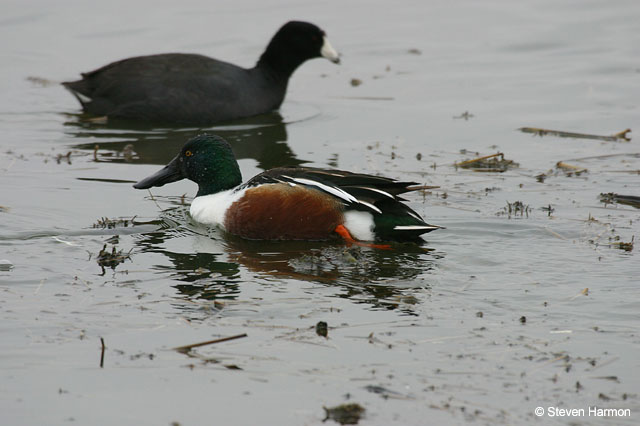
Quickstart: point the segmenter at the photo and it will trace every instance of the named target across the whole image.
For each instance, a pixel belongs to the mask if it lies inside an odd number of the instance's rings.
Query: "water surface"
[[[540,418],[545,423],[636,424],[639,411],[639,249],[623,250],[640,233],[638,208],[599,202],[601,192],[639,196],[640,151],[634,138],[630,143],[533,136],[516,130],[526,126],[605,135],[639,127],[640,71],[640,8],[634,1],[400,2],[237,2],[220,6],[207,1],[165,2],[3,2],[0,24],[1,46],[0,261],[0,404],[4,424],[47,424],[238,424],[321,425],[325,407],[356,401],[367,410],[361,424],[464,424],[526,424],[534,422],[536,406],[630,408],[632,418]],[[447,228],[428,234],[422,246],[397,244],[391,252],[345,247],[335,243],[271,243],[244,241],[192,223],[187,210],[196,185],[186,181],[144,192],[130,186],[171,159],[186,139],[205,130],[223,135],[234,147],[245,179],[271,166],[299,164],[374,173],[441,187],[431,192],[409,194],[409,205],[433,223]],[[197,52],[251,67],[276,29],[288,19],[305,19],[321,25],[343,57],[342,66],[315,59],[296,71],[281,111],[208,129],[86,122],[72,96],[56,83],[126,56],[164,52]],[[454,167],[453,163],[499,151],[520,165],[503,173],[481,173]],[[189,357],[171,348],[243,333],[248,337],[194,349]],[[104,246],[120,254],[116,263],[97,262]],[[314,333],[319,320],[329,323],[328,340]],[[578,174],[555,167],[559,160],[587,171]],[[525,214],[508,214],[508,203],[523,202]],[[101,336],[105,342],[104,366],[100,368]]]

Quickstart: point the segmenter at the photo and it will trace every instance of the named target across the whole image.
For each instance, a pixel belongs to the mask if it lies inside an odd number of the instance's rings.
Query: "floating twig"
[[[526,371],[527,375],[528,375],[532,372],[540,369],[545,367],[558,361],[565,360],[566,360],[566,355],[560,355],[552,359],[549,359],[541,363],[530,368]]]
[[[504,159],[504,154],[500,152],[498,153],[480,157],[474,159],[463,161],[459,163],[455,163],[456,165],[460,167],[464,167],[478,162],[492,158],[501,157],[499,158]]]
[[[598,159],[604,159],[616,157],[623,157],[640,158],[640,153],[619,153],[617,154],[610,154],[591,156],[576,158],[568,160],[566,161],[581,161]]]
[[[640,169],[635,169],[637,170],[607,170],[607,173],[623,173],[636,174],[640,175]]]
[[[359,100],[363,100],[382,101],[392,101],[396,99],[393,97],[368,96],[333,96],[332,98],[342,99]]]
[[[559,161],[556,163],[556,167],[566,172],[569,176],[573,174],[574,173],[578,176],[583,173],[588,172],[587,168],[582,168],[577,166],[571,165],[562,161]]]
[[[468,111],[466,111],[461,114],[457,116],[453,116],[453,119],[460,119],[469,120],[469,119],[474,117],[474,114],[473,114]]]
[[[27,79],[26,80],[33,84],[38,85],[44,87],[48,87],[53,86],[59,84],[54,81],[46,79],[41,77],[33,76],[29,76],[25,78]]]
[[[511,160],[505,159],[503,153],[499,152],[498,153],[463,161],[458,163],[454,163],[454,167],[459,167],[467,169],[473,169],[474,171],[489,172],[502,172],[506,171],[511,167],[516,167],[519,165]]]
[[[148,189],[148,191],[150,198],[155,204],[160,211],[162,211],[162,209],[156,200],[152,193],[150,189]]]
[[[608,380],[620,383],[620,382],[617,376],[613,376],[591,376],[590,379]]]
[[[567,240],[567,238],[558,233],[551,229],[547,226],[545,226],[545,231],[546,229],[549,233],[557,238],[564,240]]]
[[[440,188],[440,186],[428,185],[418,185],[416,186],[411,186],[407,187],[407,190],[412,191],[426,191]]]
[[[47,279],[48,278],[42,278],[40,282],[38,287],[37,288],[34,292],[34,295],[38,294],[43,286]]]
[[[108,122],[108,116],[101,116],[97,117],[85,117],[83,120],[83,121],[95,124],[107,124]]]
[[[104,340],[101,336],[100,338],[101,344],[101,351],[100,364],[100,368],[103,368],[104,364],[104,362],[105,348],[106,348]]]
[[[614,358],[611,358],[606,361],[600,363],[596,366],[587,370],[585,371],[594,371],[601,368],[605,366],[607,366],[619,360],[621,358],[617,357],[612,357]]]
[[[369,392],[380,395],[383,399],[396,399],[410,400],[415,399],[409,396],[386,388],[382,386],[376,385],[368,385],[363,388]]]
[[[588,296],[589,294],[589,288],[584,288],[584,289],[580,291],[580,292],[569,299],[570,300],[574,300],[579,297],[582,296]]]
[[[631,129],[627,129],[623,131],[608,136],[588,134],[553,130],[530,127],[524,127],[519,129],[521,131],[525,133],[529,133],[540,136],[549,135],[562,137],[599,140],[616,142],[621,141],[629,142],[632,139],[626,135],[631,132]]]
[[[615,204],[615,203],[627,205],[637,208],[640,208],[640,196],[621,195],[614,193],[601,193],[599,196],[601,202],[605,204]]]
[[[207,345],[219,343],[236,339],[241,338],[247,337],[246,333],[241,334],[217,339],[192,344],[173,348],[175,350],[182,353],[187,353],[193,348]]]

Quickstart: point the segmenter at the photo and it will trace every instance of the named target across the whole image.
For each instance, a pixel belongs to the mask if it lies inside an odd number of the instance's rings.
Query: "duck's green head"
[[[241,182],[241,173],[237,162],[229,144],[219,136],[204,134],[189,140],[174,159],[162,169],[154,174],[136,183],[133,188],[140,189],[146,189],[160,186],[187,178],[198,184],[199,188],[197,196],[212,194],[238,186]]]

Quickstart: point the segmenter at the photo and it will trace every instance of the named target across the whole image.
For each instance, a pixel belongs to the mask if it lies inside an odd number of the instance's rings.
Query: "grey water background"
[[[325,408],[355,401],[367,410],[360,424],[637,424],[640,413],[639,254],[615,245],[640,237],[640,212],[631,206],[601,204],[599,193],[639,194],[640,151],[634,132],[630,143],[532,136],[516,129],[526,126],[608,135],[640,125],[640,5],[635,1],[441,1],[261,2],[163,1],[60,2],[3,0],[0,6],[0,260],[0,417],[4,425],[65,424],[239,424],[321,425]],[[281,112],[209,129],[231,140],[245,178],[279,164],[303,164],[380,174],[441,187],[431,193],[407,195],[412,208],[444,229],[428,234],[423,247],[398,245],[391,252],[346,248],[336,243],[274,243],[241,241],[191,223],[187,207],[196,185],[186,181],[147,192],[133,190],[131,183],[150,174],[172,158],[186,139],[204,129],[154,128],[93,123],[81,119],[76,101],[57,84],[120,58],[162,52],[195,52],[251,67],[276,29],[290,19],[308,20],[321,26],[344,58],[340,67],[320,59],[305,63],[294,75]],[[452,163],[499,151],[520,165],[504,173],[479,173],[454,167]],[[630,408],[631,417],[617,418],[535,416],[535,407],[589,408]],[[244,332],[249,337],[195,349],[189,357],[171,348]],[[99,266],[96,257],[105,244],[130,256],[113,268]],[[517,200],[530,207],[528,214],[509,217],[504,208]],[[555,169],[558,160],[589,170],[577,176]],[[111,229],[95,225],[102,218],[130,220]],[[315,334],[314,325],[321,320],[329,324],[328,340]],[[100,369],[101,336],[106,344],[104,367]]]

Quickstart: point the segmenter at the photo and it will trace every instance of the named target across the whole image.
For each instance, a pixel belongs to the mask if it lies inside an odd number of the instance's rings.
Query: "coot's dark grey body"
[[[338,55],[328,42],[323,31],[313,24],[293,21],[286,24],[277,32],[254,68],[248,69],[201,55],[175,53],[136,57],[115,62],[94,71],[82,74],[82,80],[61,83],[77,97],[86,112],[96,115],[145,121],[190,124],[208,124],[261,114],[278,108],[284,100],[289,78],[298,66],[309,59],[323,56],[335,62],[339,62]]]

